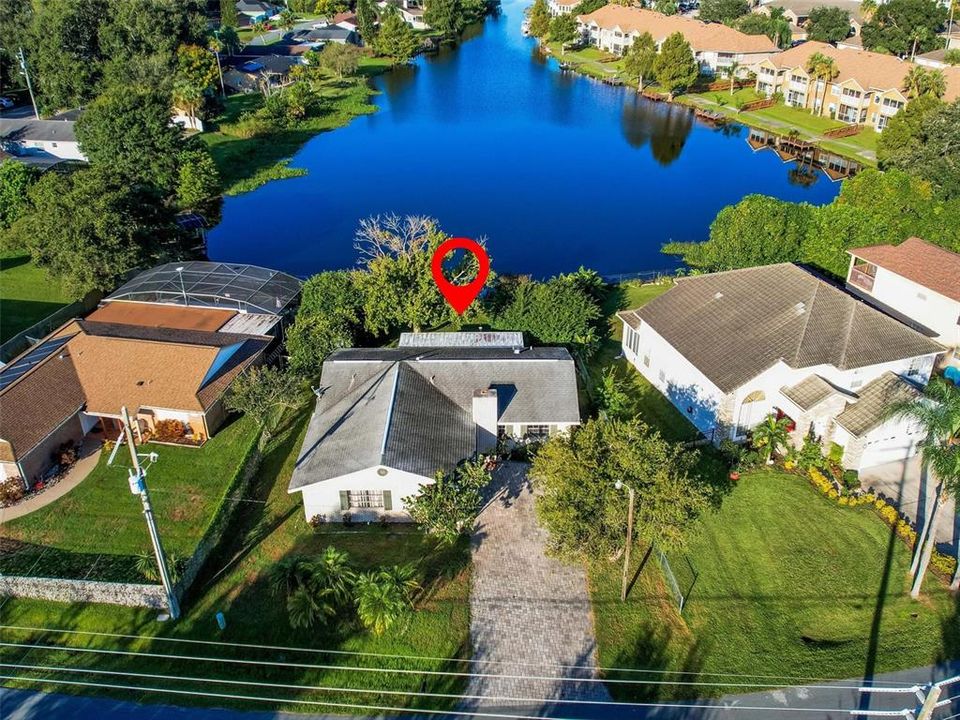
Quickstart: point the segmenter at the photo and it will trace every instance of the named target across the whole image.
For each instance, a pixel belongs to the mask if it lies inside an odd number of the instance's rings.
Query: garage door
[[[861,469],[883,464],[905,460],[915,454],[915,441],[911,438],[882,438],[866,445],[860,463]]]

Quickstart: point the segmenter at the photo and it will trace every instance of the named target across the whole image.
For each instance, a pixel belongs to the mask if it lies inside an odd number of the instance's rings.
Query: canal
[[[225,199],[222,222],[208,234],[211,259],[267,265],[301,275],[355,265],[353,235],[359,219],[377,213],[423,214],[435,217],[447,234],[486,237],[495,271],[543,277],[585,265],[607,274],[671,268],[678,261],[659,252],[663,242],[703,240],[718,210],[754,192],[818,204],[832,201],[840,186],[822,173],[796,173],[795,163],[785,163],[772,151],[751,148],[746,127],[714,128],[696,121],[687,109],[640,99],[633,90],[609,86],[559,69],[556,60],[540,57],[532,40],[520,36],[521,12],[530,0],[505,0],[500,16],[490,18],[455,50],[447,50],[375,79],[377,113],[354,120],[349,126],[312,138],[295,157],[291,165],[308,169],[306,176],[272,182],[250,193]]]

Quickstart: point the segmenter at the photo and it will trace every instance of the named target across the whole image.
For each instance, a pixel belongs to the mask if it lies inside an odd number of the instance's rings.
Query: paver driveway
[[[546,534],[537,524],[534,511],[534,499],[526,474],[528,466],[520,463],[505,463],[494,472],[493,497],[480,516],[473,537],[474,574],[471,595],[471,636],[474,652],[473,672],[527,677],[472,677],[466,695],[488,698],[481,701],[466,699],[463,708],[478,711],[515,713],[521,715],[556,715],[569,700],[610,700],[602,683],[579,680],[575,678],[595,678],[595,643],[592,616],[585,574],[580,566],[563,564],[544,555]],[[517,702],[506,698],[535,698],[546,702]],[[574,716],[589,715],[589,706],[581,706]]]

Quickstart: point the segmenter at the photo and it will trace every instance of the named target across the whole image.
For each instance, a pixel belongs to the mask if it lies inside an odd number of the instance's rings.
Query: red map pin
[[[462,315],[478,295],[483,287],[489,274],[490,266],[489,258],[483,247],[473,240],[463,237],[446,239],[437,249],[432,258],[431,268],[433,277],[441,293],[458,315]],[[476,257],[478,264],[477,276],[470,282],[463,285],[459,285],[449,282],[443,274],[442,265],[447,254],[456,249],[462,249],[468,251]]]

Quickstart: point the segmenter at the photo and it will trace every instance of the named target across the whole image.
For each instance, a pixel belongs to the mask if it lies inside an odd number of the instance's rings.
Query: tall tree
[[[182,129],[170,123],[170,99],[164,93],[149,88],[113,86],[91,103],[76,123],[76,135],[82,149],[92,164],[109,165],[115,172],[130,179],[152,183],[166,192],[173,190],[177,169],[177,157],[182,146]]]
[[[676,32],[666,38],[661,45],[660,51],[654,65],[654,73],[658,83],[668,91],[669,99],[672,100],[674,95],[695,83],[699,75],[699,67],[689,43],[680,32]]]
[[[375,42],[375,49],[378,54],[390,60],[393,65],[407,64],[416,52],[419,45],[419,41],[413,31],[396,12],[386,14],[381,23]]]
[[[738,74],[741,68],[740,62],[734,60],[728,65],[722,68],[722,72],[730,81],[729,91],[731,96],[734,94]]]
[[[529,31],[531,35],[541,41],[546,38],[549,33],[551,16],[550,15],[546,0],[535,0],[529,11]]]
[[[45,113],[86,103],[95,96],[102,73],[103,54],[100,47],[100,28],[103,17],[111,11],[104,0],[51,0],[34,4],[34,12],[30,29],[30,59],[37,87],[38,101]]]
[[[749,12],[749,6],[747,0],[702,0],[700,7],[699,18],[705,22],[716,22],[728,24],[732,24],[739,18]]]
[[[238,24],[238,13],[235,0],[219,0],[221,26],[227,26],[236,28]]]
[[[30,210],[16,221],[10,231],[18,245],[28,249],[37,265],[43,268],[71,294],[80,297],[90,290],[112,290],[134,268],[166,260],[180,249],[173,242],[175,235],[172,213],[160,197],[135,184],[108,165],[97,165],[68,174],[47,173],[29,190]]]
[[[176,201],[179,208],[184,209],[198,209],[208,203],[221,192],[221,179],[216,165],[209,152],[204,145],[199,145],[180,154],[178,165],[178,180],[176,190]]]
[[[829,84],[840,73],[833,58],[819,52],[815,52],[809,57],[805,65],[806,70],[814,81],[822,82],[823,86],[818,115],[822,116],[826,102],[826,98]]]
[[[551,22],[549,35],[551,40],[560,43],[561,51],[561,55],[565,54],[566,45],[574,41],[577,37],[577,25],[574,17],[570,14],[562,14],[553,18]]]
[[[638,92],[642,92],[645,77],[650,77],[654,70],[657,56],[656,44],[650,32],[644,32],[634,40],[625,55],[623,63],[624,70],[629,77],[636,79]]]
[[[357,73],[363,52],[359,47],[348,43],[328,43],[318,55],[318,61],[321,66],[334,73],[341,80],[346,76],[351,76]]]
[[[423,18],[425,22],[432,28],[448,38],[458,37],[463,30],[465,23],[463,8],[460,0],[427,0]]]
[[[851,31],[849,12],[844,8],[824,6],[811,9],[807,26],[808,39],[828,43],[836,43],[846,38]]]
[[[301,378],[290,371],[267,366],[253,366],[235,378],[226,397],[226,405],[231,410],[241,412],[252,419],[261,429],[259,446],[262,450],[267,444],[285,411],[302,405]]]
[[[593,419],[568,434],[553,435],[537,452],[530,473],[538,493],[535,513],[548,534],[548,551],[562,558],[576,559],[606,557],[625,548],[627,510],[624,492],[616,488],[619,481],[635,490],[637,542],[655,543],[666,548],[683,548],[693,522],[706,508],[706,494],[695,474],[697,451],[688,451],[679,443],[668,442],[639,420]]]
[[[181,45],[176,52],[176,67],[173,85],[174,102],[194,119],[203,104],[204,97],[211,92],[219,76],[216,58],[207,48],[194,45]]]
[[[960,144],[960,100],[947,105],[930,96],[923,96],[913,101],[893,118],[878,140],[877,157],[884,169],[897,168],[934,185],[945,198],[960,200],[960,154],[956,151]]]
[[[937,498],[919,538],[914,561],[915,576],[910,595],[916,599],[919,595],[935,542],[936,529],[945,503],[948,498],[960,499],[960,387],[942,378],[933,378],[922,395],[912,400],[901,401],[891,405],[888,412],[891,417],[910,419],[918,425],[923,434],[920,449],[924,470],[931,473],[938,483]]]
[[[890,0],[878,4],[871,19],[863,27],[861,33],[864,47],[870,50],[886,51],[903,57],[913,52],[924,53],[939,48],[941,42],[936,34],[947,19],[947,10],[936,0]]]
[[[0,160],[0,230],[4,230],[14,223],[29,208],[28,191],[39,175],[37,171],[25,164],[13,159]]]
[[[462,463],[451,472],[437,471],[433,483],[421,485],[418,494],[402,500],[414,521],[429,534],[437,538],[442,544],[453,545],[460,537],[471,532],[474,522],[483,506],[482,490],[489,484],[491,477],[482,459],[472,459]]]
[[[377,19],[372,0],[357,0],[356,7],[356,13],[358,29],[364,45],[369,46],[374,46],[377,32],[376,25]]]

